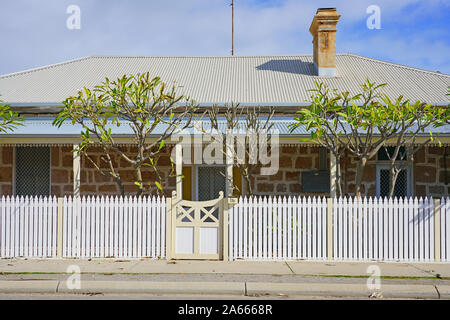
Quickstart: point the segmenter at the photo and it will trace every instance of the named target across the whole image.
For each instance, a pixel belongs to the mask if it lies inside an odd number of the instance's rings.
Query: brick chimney
[[[341,15],[337,13],[336,8],[319,8],[316,13],[312,22],[309,30],[313,37],[313,48],[314,62],[318,76],[327,77],[332,77],[336,76],[336,26]]]

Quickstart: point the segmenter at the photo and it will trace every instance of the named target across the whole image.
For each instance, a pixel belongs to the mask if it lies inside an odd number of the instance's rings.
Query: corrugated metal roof
[[[147,72],[154,76],[159,76],[163,81],[183,86],[178,91],[201,103],[229,103],[234,102],[254,104],[282,104],[295,106],[308,100],[310,96],[308,89],[314,88],[314,81],[322,80],[332,88],[356,93],[360,91],[360,86],[367,78],[378,83],[388,83],[384,92],[395,99],[400,95],[412,100],[419,100],[430,103],[447,103],[447,88],[450,84],[450,75],[437,73],[386,62],[352,54],[337,54],[337,78],[321,78],[315,75],[312,55],[252,56],[214,57],[121,57],[93,56],[35,69],[6,75],[0,77],[0,92],[4,101],[11,104],[50,105],[61,102],[66,98],[76,94],[78,90],[85,86],[92,88],[100,83],[107,77],[114,79],[123,75]]]
[[[48,136],[69,137],[79,137],[82,128],[79,124],[72,125],[71,121],[65,121],[60,128],[52,125],[53,119],[49,118],[32,117],[25,119],[23,126],[18,126],[13,132],[3,133],[0,132],[0,138],[11,137],[44,137]],[[290,118],[276,117],[270,121],[274,124],[271,129],[279,135],[286,135],[303,137],[311,135],[306,129],[306,126],[300,126],[291,133],[289,125],[295,122]],[[129,137],[133,136],[133,132],[126,121],[121,121],[120,128],[115,125],[111,126],[113,135],[118,136]],[[450,136],[450,125],[446,125],[436,128],[429,128],[425,134],[426,136],[429,130],[435,134],[439,134],[445,136]],[[203,128],[208,132],[210,128],[210,120],[198,121],[194,128]],[[168,125],[160,123],[155,128],[152,133],[153,136],[161,135]],[[225,120],[218,120],[219,131],[226,132],[227,125]],[[188,129],[185,133],[196,133],[201,134],[202,130]],[[244,131],[244,121],[242,121],[241,131]]]

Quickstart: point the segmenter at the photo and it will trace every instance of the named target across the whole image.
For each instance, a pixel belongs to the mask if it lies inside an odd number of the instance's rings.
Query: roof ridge
[[[65,61],[48,65],[40,67],[28,69],[3,75],[0,75],[0,79],[4,79],[20,75],[34,72],[42,70],[50,69],[56,67],[72,63],[90,59],[96,57],[94,56],[86,56],[84,57],[78,58]]]
[[[447,77],[450,77],[450,75],[449,74],[433,71],[428,70],[401,64],[387,61],[361,55],[352,53],[346,53],[340,55],[346,55],[371,61],[384,64],[391,65],[396,67],[408,69],[421,72],[428,73],[435,75]]]

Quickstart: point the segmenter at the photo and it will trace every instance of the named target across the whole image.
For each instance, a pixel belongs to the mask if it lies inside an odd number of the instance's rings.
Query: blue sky
[[[171,56],[186,55],[216,55],[223,56],[230,55],[231,45],[231,0],[29,0],[2,1],[0,13],[0,74],[5,74],[91,55],[167,55]],[[312,54],[311,36],[308,30],[317,7],[335,7],[342,16],[338,25],[337,52],[348,52],[434,71],[450,74],[450,0],[342,0],[338,1],[274,0],[235,0],[235,55]],[[365,9],[370,5],[378,5],[381,10],[381,30],[371,30],[366,27],[367,14]],[[69,15],[65,12],[69,5],[78,5],[81,10],[81,30],[70,30],[65,26]]]

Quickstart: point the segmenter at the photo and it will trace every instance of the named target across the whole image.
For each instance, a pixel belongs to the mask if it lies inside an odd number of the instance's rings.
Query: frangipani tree
[[[411,104],[409,100],[403,100],[403,97],[399,97],[396,101],[392,101],[389,97],[385,95],[383,101],[390,115],[388,119],[394,133],[392,153],[388,151],[387,146],[385,146],[386,152],[390,162],[390,175],[389,196],[393,198],[396,182],[399,174],[408,164],[413,162],[415,153],[428,144],[436,140],[431,131],[431,128],[439,127],[445,124],[449,120],[448,107],[436,106],[417,101]],[[423,137],[422,141],[418,141],[419,136]],[[401,154],[401,149],[406,150]]]
[[[311,105],[298,111],[298,116],[293,119],[297,122],[290,126],[292,131],[300,125],[306,125],[306,129],[310,132],[311,137],[305,140],[313,141],[329,149],[336,159],[336,184],[338,195],[342,195],[342,178],[340,164],[342,156],[346,150],[357,159],[356,186],[356,195],[360,196],[363,172],[368,160],[374,157],[387,140],[394,135],[392,124],[388,122],[389,116],[388,108],[379,102],[382,96],[380,90],[385,84],[376,84],[367,80],[362,86],[362,92],[352,96],[348,91],[340,92],[328,88],[326,84],[316,82],[316,89],[310,90],[314,93],[311,98]]]
[[[389,154],[391,162],[391,171],[390,194],[393,195],[396,179],[404,164],[398,162],[400,149],[405,146],[410,150],[408,159],[412,161],[413,154],[422,147],[434,139],[430,130],[428,138],[418,144],[416,138],[428,128],[443,125],[448,119],[448,109],[441,107],[431,106],[421,102],[411,103],[401,96],[394,101],[380,91],[386,84],[376,84],[367,80],[362,86],[362,92],[353,96],[346,91],[340,93],[335,90],[331,90],[323,83],[316,83],[316,89],[310,91],[315,92],[311,99],[312,105],[298,111],[299,115],[292,126],[292,130],[301,125],[305,125],[311,136],[308,140],[313,141],[329,149],[336,158],[338,195],[342,195],[340,164],[340,160],[346,150],[357,159],[356,177],[355,181],[356,195],[360,197],[363,173],[368,161],[376,156],[381,147],[386,147],[388,142],[395,145],[393,155]]]
[[[112,82],[107,78],[92,91],[85,87],[78,95],[67,98],[61,111],[54,121],[54,125],[61,126],[65,120],[70,119],[72,123],[81,125],[83,129],[81,133],[81,142],[76,152],[83,155],[102,175],[110,177],[115,181],[122,195],[124,195],[123,181],[112,158],[113,153],[117,154],[134,169],[135,176],[134,181],[138,188],[137,194],[138,196],[151,189],[152,181],[143,181],[142,168],[147,167],[153,168],[158,178],[153,182],[160,192],[164,191],[158,168],[159,155],[167,139],[176,131],[189,127],[198,106],[192,100],[177,94],[175,85],[168,89],[165,83],[158,77],[151,78],[148,72],[143,74],[131,75],[125,75]],[[128,153],[124,152],[120,147],[114,135],[114,130],[124,124],[128,125],[133,133],[133,140],[136,152]],[[101,160],[105,162],[107,166],[101,166],[93,160],[88,151],[93,146],[99,146],[102,151]],[[156,136],[150,137],[158,126],[164,129]]]

